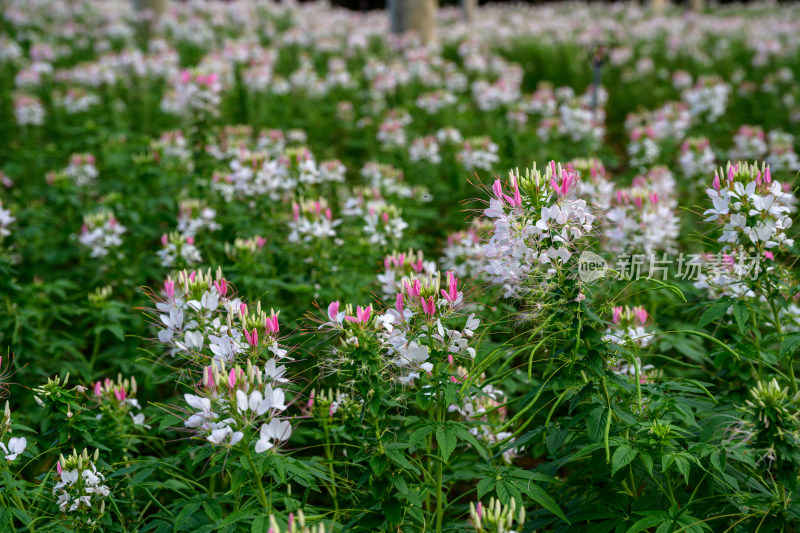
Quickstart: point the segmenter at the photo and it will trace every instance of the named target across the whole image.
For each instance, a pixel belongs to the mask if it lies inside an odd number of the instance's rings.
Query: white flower
[[[276,419],[272,419],[269,424],[262,425],[260,432],[260,437],[256,443],[255,450],[257,453],[261,453],[274,447],[278,443],[288,440],[292,432],[291,424],[289,422]]]
[[[27,441],[25,437],[12,437],[9,441],[7,446],[0,441],[0,447],[5,455],[6,460],[11,461],[15,460],[17,456],[23,453],[27,446]]]

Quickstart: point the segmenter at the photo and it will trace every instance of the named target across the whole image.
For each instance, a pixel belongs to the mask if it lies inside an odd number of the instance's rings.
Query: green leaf
[[[474,436],[465,428],[459,424],[448,424],[448,426],[452,428],[461,439],[469,443],[479,454],[483,458],[488,461],[489,457],[485,449]]]
[[[690,462],[684,457],[680,456],[676,456],[675,461],[676,467],[680,473],[684,476],[687,486],[689,482],[690,466]]]
[[[268,519],[265,517],[256,517],[253,522],[251,529],[251,533],[266,533],[268,530]]]
[[[616,449],[612,457],[612,476],[621,468],[629,464],[636,456],[638,452],[636,449],[625,445],[621,445]]]
[[[710,456],[710,462],[714,468],[719,472],[722,473],[724,472],[723,464],[721,460],[721,456],[720,452],[713,452]]]
[[[406,469],[415,470],[414,466],[406,457],[405,453],[399,450],[386,448],[385,451],[386,456],[391,460]]]
[[[702,327],[720,318],[725,315],[730,305],[728,300],[715,303],[705,310],[705,311],[701,316],[698,322],[698,327]]]
[[[629,528],[625,533],[639,533],[648,529],[655,527],[669,519],[669,516],[664,516],[659,514],[659,515],[650,516],[640,519]]]
[[[416,429],[411,435],[408,441],[410,445],[414,445],[419,442],[434,430],[434,425],[426,425]]]
[[[210,500],[204,502],[203,506],[207,516],[214,522],[219,521],[222,517],[222,508],[216,501]]]
[[[785,356],[787,354],[793,354],[800,346],[800,334],[794,334],[784,337],[781,343],[779,352],[781,357]]]
[[[547,429],[547,434],[545,438],[545,442],[547,449],[550,454],[554,454],[557,449],[564,443],[568,435],[568,431],[556,425],[556,426]]]
[[[500,479],[496,484],[496,488],[495,486],[497,496],[501,504],[506,505],[510,504],[511,496],[505,483]]]
[[[381,508],[389,523],[394,524],[398,524],[402,517],[402,508],[401,503],[394,499],[392,499],[382,503]]]
[[[639,456],[646,469],[648,473],[652,475],[654,463],[650,453],[644,450],[639,450]]]
[[[733,314],[740,330],[741,334],[746,334],[747,330],[747,322],[750,317],[750,313],[748,308],[746,304],[742,302],[737,302],[733,307]]]
[[[607,408],[604,406],[599,406],[590,412],[586,420],[588,433],[591,440],[596,443],[601,441],[603,439],[605,418],[604,414]]]
[[[560,518],[568,524],[570,523],[554,499],[545,491],[537,485],[531,483],[525,487],[526,494],[543,507]]]
[[[477,485],[477,496],[479,500],[485,495],[489,492],[495,488],[496,483],[497,479],[493,476],[482,479]]]
[[[457,437],[455,431],[442,427],[436,428],[436,439],[440,449],[443,461],[447,461],[457,445]]]

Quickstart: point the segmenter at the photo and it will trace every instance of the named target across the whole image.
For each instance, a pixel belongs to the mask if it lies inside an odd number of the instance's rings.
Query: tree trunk
[[[474,20],[478,2],[475,0],[460,0],[460,6],[461,4],[463,18],[465,22],[470,23]]]
[[[667,0],[651,0],[651,8],[654,13],[660,15],[664,12],[668,4]]]
[[[400,34],[412,31],[418,34],[423,44],[428,44],[436,39],[436,18],[437,0],[389,0],[387,8],[389,13],[391,32]]]
[[[166,12],[167,4],[167,0],[133,0],[134,7],[138,13],[142,18],[139,22],[139,30],[142,35],[148,38],[155,27],[160,17]]]

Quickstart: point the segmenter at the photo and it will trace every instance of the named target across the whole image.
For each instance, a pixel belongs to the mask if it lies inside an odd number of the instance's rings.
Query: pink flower
[[[210,366],[205,369],[206,373],[207,381],[207,387],[211,389],[215,388],[216,384],[215,383],[213,366]]]
[[[330,320],[337,323],[337,318],[339,311],[340,305],[340,301],[334,301],[329,304],[327,312]]]
[[[774,260],[774,256],[773,252],[769,251],[765,251],[764,254],[765,258],[772,260]]]
[[[641,306],[634,308],[634,312],[636,317],[643,326],[646,322],[648,318],[648,314],[646,310]]]
[[[440,289],[443,296],[448,302],[452,304],[456,302],[458,298],[457,281],[452,271],[447,271],[448,281],[448,290]]]
[[[417,279],[413,279],[409,285],[409,281],[404,281],[404,287],[408,295],[415,297],[420,295],[421,289],[421,282]]]
[[[218,282],[214,280],[214,285],[219,295],[224,296],[227,294],[227,284],[226,280],[222,279]]]
[[[424,313],[433,316],[436,310],[435,305],[434,298],[431,296],[427,301],[423,298],[421,298],[421,302],[422,308]]]
[[[254,347],[258,346],[258,335],[257,331],[254,327],[250,333],[247,329],[242,330],[249,345]]]
[[[345,319],[349,321],[363,324],[367,324],[370,318],[372,310],[372,306],[370,305],[363,308],[361,306],[357,306],[356,317],[346,316]]]
[[[273,333],[277,335],[279,331],[279,324],[277,315],[273,314],[265,319],[265,326],[268,332]]]
[[[396,298],[396,309],[401,317],[403,316],[404,308],[404,298],[402,293],[397,293]]]
[[[173,280],[168,280],[164,282],[164,287],[165,295],[166,295],[168,299],[174,299],[175,288],[175,284]]]
[[[623,307],[614,307],[613,309],[612,320],[614,324],[619,324],[623,310]]]
[[[121,402],[125,400],[126,398],[126,392],[124,388],[120,387],[114,389],[114,393],[117,400]]]

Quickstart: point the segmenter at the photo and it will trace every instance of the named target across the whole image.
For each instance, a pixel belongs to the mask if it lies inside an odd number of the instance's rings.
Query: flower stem
[[[251,469],[255,477],[256,483],[258,490],[258,498],[262,506],[269,511],[270,510],[270,506],[267,499],[262,482],[260,473],[258,472],[252,459],[251,452],[250,454],[249,446],[245,446],[244,449],[246,458]]]

